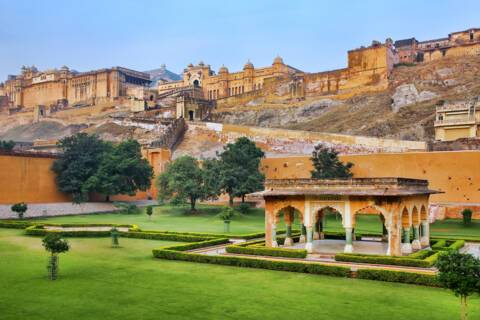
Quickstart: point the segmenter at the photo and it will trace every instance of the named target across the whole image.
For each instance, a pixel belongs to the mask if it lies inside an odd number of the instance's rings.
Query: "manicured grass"
[[[150,230],[158,230],[220,233],[224,232],[224,222],[217,216],[223,208],[218,206],[199,205],[197,213],[193,214],[189,212],[189,207],[159,206],[154,208],[152,217],[150,221],[145,213],[137,214],[124,214],[118,213],[72,216],[56,217],[45,219],[40,219],[36,221],[62,223],[104,223],[137,224],[141,229]],[[264,218],[263,209],[252,209],[248,214],[236,217],[230,224],[230,232],[233,234],[239,234],[259,232],[264,232]]]
[[[223,222],[216,216],[220,211],[222,207],[205,205],[199,205],[198,214],[190,214],[188,207],[160,206],[154,208],[154,213],[151,222],[145,213],[128,215],[116,213],[74,216],[56,217],[36,220],[43,222],[47,221],[58,223],[104,223],[137,224],[143,229],[150,230],[158,230],[204,232],[223,233]],[[452,220],[437,221],[431,225],[431,236],[445,236],[460,237],[464,236],[480,238],[480,221],[474,221],[471,226],[464,226],[462,220]],[[230,233],[237,234],[259,232],[264,231],[264,216],[263,209],[252,209],[249,214],[234,218],[230,226]],[[355,231],[361,233],[382,233],[381,219],[376,215],[365,215],[357,214]],[[343,231],[340,215],[328,214],[326,220],[325,231]],[[301,228],[297,218],[293,226],[296,230]],[[282,219],[279,228],[283,228]]]
[[[441,289],[400,284],[263,270],[152,259],[151,249],[168,242],[120,238],[122,248],[112,249],[108,238],[95,239],[69,238],[71,251],[60,256],[60,279],[54,282],[46,280],[46,268],[47,254],[42,247],[40,238],[24,236],[22,230],[0,229],[0,290],[0,315],[1,320],[20,319],[53,320],[62,319],[276,319],[316,318],[321,319],[386,319],[390,320],[426,318],[430,320],[459,318],[459,301],[452,293]],[[480,317],[479,299],[475,298],[469,302],[471,319]]]

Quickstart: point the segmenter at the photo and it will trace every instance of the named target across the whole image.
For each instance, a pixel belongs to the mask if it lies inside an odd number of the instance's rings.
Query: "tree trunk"
[[[193,197],[191,197],[190,200],[191,207],[191,211],[194,212],[196,211],[195,207],[196,203],[196,199]]]
[[[245,203],[245,194],[243,194],[242,197],[242,203]]]
[[[106,202],[110,202],[110,195],[106,195]]]
[[[467,300],[467,296],[462,296],[460,297],[461,301],[461,320],[467,320],[468,318],[468,312],[467,307],[468,309]]]
[[[234,197],[231,195],[229,195],[229,206],[232,207],[233,207],[233,203]]]

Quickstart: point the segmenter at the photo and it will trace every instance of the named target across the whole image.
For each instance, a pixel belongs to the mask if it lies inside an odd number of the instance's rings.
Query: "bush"
[[[11,206],[11,210],[14,212],[16,212],[19,218],[19,219],[23,219],[24,214],[27,210],[28,209],[27,204],[26,204],[23,202],[19,203],[17,203]]]
[[[385,270],[361,269],[357,271],[357,278],[363,279],[392,282],[396,282],[421,285],[428,286],[438,287],[439,284],[435,276],[433,275],[422,274],[410,272],[405,272]]]
[[[249,212],[251,208],[250,204],[246,203],[241,203],[236,207],[236,211],[237,210],[242,214],[248,214],[248,212]]]
[[[456,240],[440,239],[433,244],[432,247],[433,250],[442,251],[453,250],[457,250],[457,251],[462,248],[465,244],[465,240]]]
[[[233,266],[285,271],[329,275],[333,276],[346,277],[350,277],[350,268],[331,266],[310,263],[298,262],[290,262],[275,260],[267,260],[254,258],[238,257],[215,255],[207,255],[174,251],[172,247],[168,249],[165,248],[153,250],[153,254],[156,258],[173,260],[177,260],[224,265]]]
[[[20,229],[24,229],[32,225],[32,223],[31,222],[23,221],[16,221],[18,220],[11,221],[7,220],[3,221],[0,220],[0,228],[7,228]]]
[[[122,213],[131,214],[138,214],[140,211],[138,207],[134,204],[133,203],[119,202],[114,202],[114,206],[122,211]]]
[[[461,212],[463,219],[463,223],[466,225],[470,225],[472,221],[472,210],[467,208]]]
[[[352,262],[373,264],[377,264],[392,265],[403,266],[416,267],[427,268],[432,266],[433,264],[428,261],[407,257],[398,257],[390,256],[354,254],[348,254],[340,253],[335,255],[335,260],[337,261]]]
[[[128,232],[120,232],[121,237],[132,238],[159,240],[173,241],[184,242],[195,242],[209,240],[218,239],[209,237],[192,235],[179,233],[163,233],[159,232],[137,231],[130,231]]]
[[[298,258],[306,258],[307,255],[307,251],[303,249],[293,249],[273,248],[259,247],[254,245],[256,245],[264,243],[263,239],[262,241],[256,241],[252,243],[243,244],[235,245],[231,245],[226,247],[226,252],[231,253],[252,255],[269,256],[279,257]]]

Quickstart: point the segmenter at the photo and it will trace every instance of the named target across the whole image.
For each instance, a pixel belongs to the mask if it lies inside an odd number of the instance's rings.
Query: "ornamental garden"
[[[316,170],[310,179],[265,180],[258,170],[259,159],[264,155],[246,139],[228,146],[217,160],[200,161],[186,156],[175,161],[156,180],[159,191],[159,204],[140,207],[118,203],[118,212],[32,219],[25,217],[24,203],[13,207],[20,218],[0,221],[0,266],[4,275],[0,279],[1,319],[31,318],[36,319],[98,319],[107,317],[189,319],[282,319],[298,316],[317,315],[321,318],[350,319],[401,319],[428,314],[428,319],[476,318],[480,313],[478,297],[480,224],[469,219],[438,221],[431,224],[426,211],[431,194],[439,191],[429,189],[427,181],[401,178],[378,178],[360,179],[350,176],[348,164],[339,163],[333,151],[316,149],[322,157],[313,157]],[[136,189],[127,183],[111,187],[119,176],[125,176],[120,164],[127,153],[139,155],[133,142],[123,148],[105,147],[113,154],[99,160],[99,167],[82,183],[77,179],[76,189],[71,189],[79,202],[87,195],[85,186],[108,195]],[[134,163],[128,162],[142,173],[136,177],[139,189],[147,186],[145,178],[152,174],[143,162]],[[71,168],[65,157],[55,167],[65,189],[69,185],[65,168]],[[335,163],[327,164],[320,160],[326,153]],[[223,194],[229,199],[225,204],[219,204]],[[249,200],[256,199],[260,206],[253,206]],[[83,140],[90,148],[92,141]]]

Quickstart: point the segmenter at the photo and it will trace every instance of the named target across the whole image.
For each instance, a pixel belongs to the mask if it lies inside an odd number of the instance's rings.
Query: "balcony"
[[[436,111],[437,113],[441,112],[460,111],[470,111],[471,107],[469,104],[449,104],[451,105],[438,106],[436,107]]]
[[[476,120],[474,116],[472,114],[471,116],[467,116],[459,118],[451,119],[436,120],[434,123],[435,128],[436,127],[441,126],[462,125],[474,125],[476,124]]]

